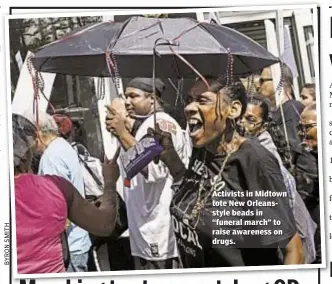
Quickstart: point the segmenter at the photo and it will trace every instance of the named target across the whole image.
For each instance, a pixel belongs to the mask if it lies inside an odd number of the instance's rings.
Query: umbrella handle
[[[158,38],[155,42],[154,44],[153,53],[157,55],[159,57],[161,57],[160,53],[157,51],[157,47],[160,46],[178,46],[180,45],[179,42],[178,42],[174,40],[169,40],[162,38]],[[165,42],[159,42],[163,40]]]
[[[170,40],[162,38],[159,38],[155,40],[154,47],[161,45],[168,45],[179,46],[179,42],[174,40]],[[165,42],[159,43],[159,42],[163,40]]]
[[[160,53],[158,52],[157,51],[157,47],[160,46],[179,46],[179,42],[175,41],[173,41],[161,38],[159,38],[155,41],[153,51],[153,70],[152,75],[153,87],[154,105],[154,129],[156,129],[157,120],[156,115],[156,99],[155,80],[156,76],[155,74],[155,70],[156,66],[155,59],[156,56],[161,57]],[[165,42],[160,42],[163,41]]]

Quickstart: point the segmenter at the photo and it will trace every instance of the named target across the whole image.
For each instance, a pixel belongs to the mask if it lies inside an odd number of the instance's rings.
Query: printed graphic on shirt
[[[247,164],[246,155],[252,151],[251,145],[244,145],[241,150],[231,156],[227,161],[223,173],[220,172],[225,157],[215,156],[208,152],[204,153],[204,149],[194,149],[189,168],[182,183],[174,194],[171,206],[172,223],[177,240],[180,253],[185,266],[200,267],[210,261],[211,255],[215,255],[216,260],[226,266],[231,262],[243,263],[241,250],[245,248],[252,248],[259,251],[268,248],[274,250],[279,246],[287,244],[280,244],[281,241],[295,235],[295,223],[289,205],[289,201],[277,160],[269,160],[265,163],[266,173],[257,168],[250,168]],[[240,254],[236,260],[227,260],[230,251],[234,254]],[[278,221],[279,234],[274,235],[273,232],[276,226],[272,220]],[[255,211],[260,210],[258,215]]]
[[[162,163],[155,164],[151,159],[147,177],[140,172],[129,181],[124,180],[126,187],[123,192],[125,202],[126,202],[130,239],[130,249],[132,254],[143,259],[160,260],[178,257],[178,252],[175,237],[172,226],[170,212],[169,208],[172,196],[172,179],[166,178],[167,174]],[[135,140],[140,141],[146,137],[150,127],[154,129],[154,116],[152,115],[142,122],[135,134]],[[157,119],[172,120],[179,130],[181,128],[166,113],[157,112]],[[123,178],[127,177],[123,162],[119,160],[121,175]],[[174,145],[182,144],[178,130],[176,138],[173,134]],[[133,156],[140,158],[146,153],[139,148]],[[132,164],[132,159],[127,166]],[[155,145],[155,142],[148,145]],[[138,171],[142,171],[141,166]],[[136,155],[138,151],[140,154]]]
[[[178,134],[177,133],[177,129],[176,125],[172,122],[168,120],[162,119],[157,119],[157,122],[159,126],[162,131],[168,132],[174,135]]]
[[[152,256],[157,257],[159,257],[159,254],[158,243],[154,243],[150,244],[150,247]]]

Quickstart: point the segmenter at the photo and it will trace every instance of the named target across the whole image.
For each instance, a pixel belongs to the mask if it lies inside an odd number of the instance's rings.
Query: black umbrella
[[[65,74],[100,77],[119,75],[121,77],[152,77],[152,65],[153,61],[154,47],[159,55],[156,59],[156,76],[165,78],[182,77],[197,77],[190,67],[181,60],[179,56],[186,60],[203,75],[218,75],[226,73],[229,62],[229,54],[233,54],[233,74],[239,75],[252,73],[278,62],[278,59],[257,43],[246,36],[230,28],[214,24],[202,23],[190,18],[181,18],[163,19],[139,17],[132,17],[123,23],[105,22],[87,26],[66,36],[55,42],[44,47],[37,52],[32,60],[37,71]],[[110,64],[116,67],[111,75],[105,59],[107,51],[111,54]],[[162,45],[156,46],[156,41]]]

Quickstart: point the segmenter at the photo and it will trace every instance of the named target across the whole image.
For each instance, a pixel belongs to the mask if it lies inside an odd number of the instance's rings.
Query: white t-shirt
[[[124,199],[126,203],[129,229],[131,252],[133,256],[137,256],[149,260],[163,260],[178,256],[177,248],[172,226],[169,208],[173,193],[171,188],[173,180],[166,166],[160,161],[157,166],[153,161],[148,166],[148,175],[147,179],[140,173],[130,180],[130,188],[124,187]],[[186,142],[184,133],[179,124],[169,115],[163,112],[158,112],[156,116],[159,124],[162,130],[172,132],[173,143],[176,150],[183,162],[187,165],[189,157],[188,150],[188,145]],[[154,116],[152,115],[144,121],[137,131],[135,138],[137,142],[146,135],[149,127],[154,127]],[[119,158],[120,169],[122,180],[125,176],[123,167]]]

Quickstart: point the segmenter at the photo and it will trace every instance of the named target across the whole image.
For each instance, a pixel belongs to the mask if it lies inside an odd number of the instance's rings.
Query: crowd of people
[[[73,124],[69,117],[39,112],[38,117],[30,112],[23,116],[13,114],[13,139],[14,155],[16,232],[18,273],[50,273],[110,270],[129,270],[219,267],[321,263],[319,192],[318,175],[316,94],[314,84],[305,84],[297,101],[294,91],[292,74],[288,66],[282,65],[282,87],[276,91],[270,68],[266,68],[258,76],[247,78],[248,85],[238,78],[206,77],[197,79],[188,92],[184,111],[188,125],[184,130],[173,117],[165,112],[163,105],[164,84],[161,79],[135,78],[128,83],[125,89],[125,100],[117,98],[108,106],[104,128],[117,138],[118,144],[115,156],[111,159],[98,160],[95,169],[89,167],[89,153],[85,147],[74,141]],[[260,207],[264,217],[281,220],[282,235],[258,235],[239,239],[236,246],[212,246],[213,191],[220,191],[241,193],[267,191],[286,194],[287,198],[276,198],[277,206]],[[163,148],[162,152],[150,162],[135,176],[128,181],[121,157],[148,135],[153,136]],[[123,196],[118,195],[116,183],[120,180],[124,185]],[[234,200],[241,200],[241,194],[232,194]],[[245,246],[248,240],[255,243],[255,247]]]

